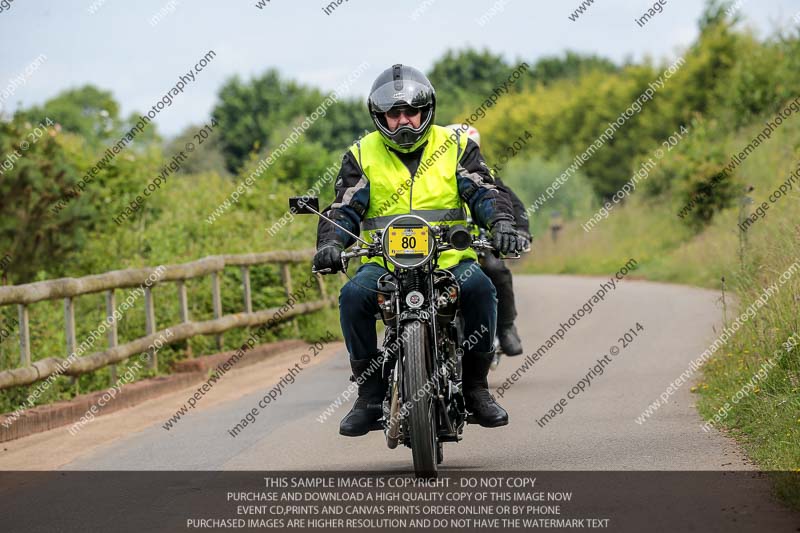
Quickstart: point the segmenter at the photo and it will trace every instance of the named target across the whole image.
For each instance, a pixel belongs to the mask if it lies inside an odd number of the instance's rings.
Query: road
[[[493,430],[469,425],[460,444],[446,444],[443,470],[527,470],[656,471],[755,470],[732,440],[716,431],[705,433],[687,382],[647,421],[639,425],[635,420],[710,343],[722,317],[716,292],[674,285],[624,280],[566,333],[562,339],[505,392],[501,402],[510,414],[510,425]],[[0,469],[137,470],[370,470],[407,472],[412,458],[409,449],[388,450],[380,431],[358,439],[338,436],[338,422],[349,407],[349,402],[322,424],[317,420],[329,403],[348,385],[349,367],[341,342],[326,346],[314,365],[304,369],[276,400],[234,438],[227,432],[250,411],[264,394],[301,357],[301,352],[286,353],[271,361],[227,374],[211,398],[168,431],[161,426],[187,398],[188,390],[99,418],[75,438],[62,429],[8,443],[0,459]],[[517,325],[528,355],[552,334],[609,279],[557,276],[515,276],[519,314]],[[800,520],[773,501],[767,480],[753,476],[748,482],[734,482],[723,490],[742,527],[751,519],[754,532],[766,524],[773,531],[796,531]],[[590,385],[542,428],[536,422],[577,384],[613,345],[621,348]],[[498,369],[489,376],[493,391],[523,362],[524,356],[504,359]],[[624,349],[619,338],[638,323],[642,328]]]

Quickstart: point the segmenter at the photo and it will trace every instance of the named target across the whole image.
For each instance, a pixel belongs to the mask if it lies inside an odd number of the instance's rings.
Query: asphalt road
[[[510,425],[492,430],[468,425],[462,443],[445,445],[445,468],[493,470],[702,470],[751,468],[730,440],[717,433],[704,433],[687,383],[642,426],[634,421],[705,348],[721,315],[714,292],[672,285],[623,281],[564,335],[562,339],[514,383],[499,402],[509,411]],[[406,470],[411,463],[410,449],[389,450],[380,431],[358,439],[338,436],[338,423],[351,404],[345,405],[323,424],[316,419],[337,395],[347,387],[350,372],[345,351],[338,352],[319,365],[302,372],[277,401],[261,412],[256,420],[234,438],[228,433],[263,396],[262,390],[192,414],[168,433],[158,424],[64,465],[68,469],[283,469]],[[530,354],[598,290],[601,278],[545,276],[515,278],[519,314],[517,325],[525,346],[524,356],[503,359],[499,368],[490,374],[490,386],[493,391],[524,362],[525,355]],[[577,398],[543,428],[535,423],[580,381],[613,344],[621,351]],[[644,329],[626,349],[617,340],[638,322]]]
[[[510,414],[510,425],[492,430],[469,425],[460,444],[446,444],[443,470],[528,470],[655,471],[754,470],[732,440],[716,431],[705,433],[687,382],[646,422],[639,424],[634,421],[712,341],[722,316],[716,292],[658,283],[623,281],[508,389],[500,401]],[[349,366],[340,343],[318,364],[302,371],[280,396],[235,438],[228,433],[276,381],[231,401],[203,406],[168,432],[162,428],[163,420],[106,444],[87,449],[62,467],[67,470],[370,470],[407,472],[412,464],[410,449],[389,450],[380,431],[357,439],[338,436],[338,424],[350,402],[322,424],[317,417],[348,384]],[[599,289],[602,278],[553,276],[515,276],[515,286],[520,314],[516,322],[526,350],[522,357],[505,358],[489,378],[493,391],[546,339]],[[730,530],[730,523],[713,513],[733,514],[738,531],[797,531],[800,521],[773,500],[767,480],[755,475],[733,478],[727,485],[708,489],[729,504],[726,512],[710,508],[709,523],[698,530]],[[575,386],[615,346],[620,350],[582,393],[568,400],[565,409],[542,427],[536,422]],[[632,328],[637,334],[626,348],[619,339]],[[257,366],[241,373],[253,379],[259,371]],[[125,417],[129,409],[107,417]],[[232,374],[224,380],[244,379]]]

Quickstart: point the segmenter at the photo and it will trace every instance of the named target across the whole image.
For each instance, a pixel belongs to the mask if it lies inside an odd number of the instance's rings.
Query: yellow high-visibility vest
[[[361,225],[362,235],[370,243],[375,229],[383,229],[389,221],[399,215],[410,214],[419,216],[432,225],[466,225],[468,208],[459,195],[456,175],[458,160],[467,143],[467,137],[446,128],[433,125],[430,130],[417,173],[412,177],[400,158],[386,146],[379,132],[372,132],[351,147],[351,151],[359,163],[370,188],[369,205]],[[475,251],[469,248],[463,251],[451,250],[443,252],[438,259],[439,268],[449,268],[466,259],[478,259]],[[362,262],[374,262],[382,266],[384,262],[382,257],[362,258]],[[387,262],[392,271],[394,266]]]

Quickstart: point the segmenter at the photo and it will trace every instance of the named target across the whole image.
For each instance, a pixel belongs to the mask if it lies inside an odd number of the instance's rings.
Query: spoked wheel
[[[415,473],[417,477],[437,477],[437,455],[436,420],[432,390],[432,384],[428,384],[430,374],[427,337],[427,328],[423,322],[411,322],[406,327],[403,345],[405,357],[404,380],[404,400],[408,410],[408,422]]]

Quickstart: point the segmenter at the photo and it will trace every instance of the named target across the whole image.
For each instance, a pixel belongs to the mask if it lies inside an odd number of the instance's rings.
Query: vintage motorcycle
[[[466,409],[462,388],[462,357],[480,338],[464,338],[463,320],[459,310],[460,287],[454,273],[436,267],[440,253],[450,249],[463,250],[471,247],[477,251],[493,251],[494,247],[486,240],[473,235],[463,226],[432,226],[421,217],[413,215],[397,215],[383,229],[374,231],[373,243],[368,243],[320,213],[317,198],[290,198],[290,205],[296,213],[314,213],[339,227],[361,242],[363,246],[342,253],[344,272],[350,259],[361,257],[383,257],[387,271],[390,263],[395,269],[380,276],[377,286],[377,298],[382,319],[386,327],[381,358],[386,394],[383,404],[383,418],[378,429],[383,429],[388,447],[393,450],[400,443],[411,448],[416,477],[437,477],[437,467],[443,460],[443,443],[461,441],[464,427],[471,417]],[[482,325],[482,332],[472,333],[473,337],[494,334]]]

